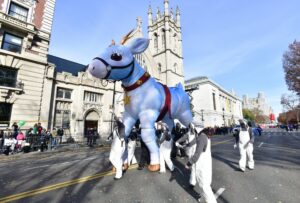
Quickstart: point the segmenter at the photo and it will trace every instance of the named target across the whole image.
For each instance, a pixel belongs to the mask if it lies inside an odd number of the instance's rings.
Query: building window
[[[13,104],[5,103],[0,103],[0,126],[3,127],[9,127],[9,123],[11,115],[12,105]]]
[[[213,101],[213,106],[214,110],[216,110],[216,106],[215,93],[212,93]]]
[[[158,48],[158,37],[157,33],[154,33],[154,47],[156,51]]]
[[[13,17],[23,21],[27,21],[28,11],[28,9],[17,4],[13,2],[11,2],[8,14],[9,15]]]
[[[0,86],[12,87],[16,87],[17,70],[9,68],[0,67]]]
[[[101,94],[97,93],[96,93],[85,91],[84,94],[84,101],[86,102],[99,103],[101,99]]]
[[[22,38],[16,36],[8,33],[5,33],[4,36],[3,40],[2,49],[7,50],[12,52],[21,53],[22,45]]]
[[[177,73],[178,73],[178,69],[177,71],[178,67],[176,62],[174,65],[174,72]]]
[[[163,48],[165,48],[166,42],[165,29],[162,29],[162,44]]]
[[[70,109],[71,103],[65,102],[57,102],[55,112],[55,122],[54,126],[56,127],[69,128],[70,126],[70,119],[71,113]]]
[[[57,90],[57,94],[56,97],[58,98],[67,99],[71,99],[72,90],[62,88],[58,88]]]
[[[158,72],[161,73],[162,69],[161,65],[162,64],[158,63]]]

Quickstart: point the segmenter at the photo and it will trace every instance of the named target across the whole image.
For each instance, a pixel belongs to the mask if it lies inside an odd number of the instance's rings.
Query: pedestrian
[[[36,122],[33,127],[33,134],[36,135],[38,131],[38,126]]]
[[[173,144],[173,142],[171,134],[167,125],[166,124],[161,122],[160,124],[161,126],[162,131],[161,132],[161,136],[159,140],[160,146],[160,173],[165,173],[166,171],[165,163],[167,165],[171,172],[173,172],[175,167],[174,166],[173,162],[171,160],[171,152]]]
[[[212,128],[204,128],[201,132],[196,135],[196,149],[194,154],[193,155],[186,164],[185,167],[188,169],[190,169],[194,163],[195,167],[195,171],[196,179],[200,187],[201,195],[207,203],[217,203],[217,202],[211,187],[212,177],[212,168],[211,147],[211,143],[210,138],[213,134],[214,133]]]
[[[57,132],[56,128],[53,128],[51,133],[52,135],[51,145],[51,149],[55,149],[57,144]]]
[[[15,140],[18,134],[18,130],[19,128],[16,122],[14,122],[12,126],[13,136]]]
[[[43,129],[43,126],[42,128],[41,123],[38,123],[37,126],[37,133],[40,135],[42,133]]]
[[[125,150],[126,146],[125,139],[125,126],[120,118],[119,118],[114,115],[114,119],[115,121],[113,131],[113,137],[109,159],[113,166],[113,171],[117,172],[116,173],[114,179],[117,180],[121,179],[123,174],[123,164],[125,157]]]
[[[16,143],[17,145],[17,141],[12,134],[8,135],[4,140],[4,153],[5,155],[14,154]]]
[[[62,138],[64,134],[64,131],[62,127],[59,127],[57,131],[58,140],[59,142],[57,143],[62,144]]]
[[[22,150],[22,146],[24,145],[25,136],[24,135],[20,130],[16,138],[17,142],[16,147],[16,149],[18,152]]]
[[[0,130],[0,152],[2,152],[2,150],[4,143],[4,131],[2,130]]]
[[[93,147],[93,133],[92,129],[88,129],[87,132],[87,146],[92,147]]]
[[[241,171],[244,172],[246,168],[246,164],[247,164],[249,169],[252,170],[254,169],[253,149],[254,138],[252,130],[252,128],[248,126],[244,120],[239,120],[241,126],[237,134],[239,136],[235,136],[236,140],[235,145],[234,143],[234,148],[236,148],[238,143],[240,155],[239,166]],[[248,161],[248,165],[247,163]]]

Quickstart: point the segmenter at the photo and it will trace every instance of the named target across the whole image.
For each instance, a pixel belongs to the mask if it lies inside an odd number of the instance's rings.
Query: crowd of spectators
[[[8,155],[20,152],[40,151],[55,149],[57,145],[62,143],[62,138],[64,134],[64,130],[61,128],[56,129],[56,128],[46,130],[46,129],[42,127],[41,123],[36,123],[33,127],[26,130],[25,134],[21,131],[17,123],[15,121],[10,129],[5,130],[0,130],[0,153]]]

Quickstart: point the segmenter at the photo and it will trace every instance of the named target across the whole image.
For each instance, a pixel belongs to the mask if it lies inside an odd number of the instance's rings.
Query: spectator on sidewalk
[[[12,133],[11,135],[7,135],[9,136],[5,138],[4,141],[4,153],[5,155],[14,154],[15,148],[15,144],[16,146],[17,140],[13,137]]]
[[[56,128],[53,128],[52,133],[51,131],[52,136],[51,147],[51,149],[55,149],[57,144],[58,139],[57,141],[58,136],[57,138],[57,133]]]
[[[0,130],[0,152],[2,152],[2,150],[4,143],[4,131],[2,130]]]
[[[62,138],[64,134],[64,131],[62,127],[60,127],[59,129],[58,127],[57,134],[57,135],[59,142],[58,144],[62,144]]]
[[[15,140],[18,134],[18,130],[19,128],[16,122],[14,122],[12,126],[13,136]]]

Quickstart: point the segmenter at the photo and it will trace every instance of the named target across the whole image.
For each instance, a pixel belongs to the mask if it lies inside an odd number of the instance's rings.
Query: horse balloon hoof
[[[148,168],[149,171],[154,172],[161,170],[160,169],[160,165],[158,164],[152,164],[154,165],[149,165]]]

